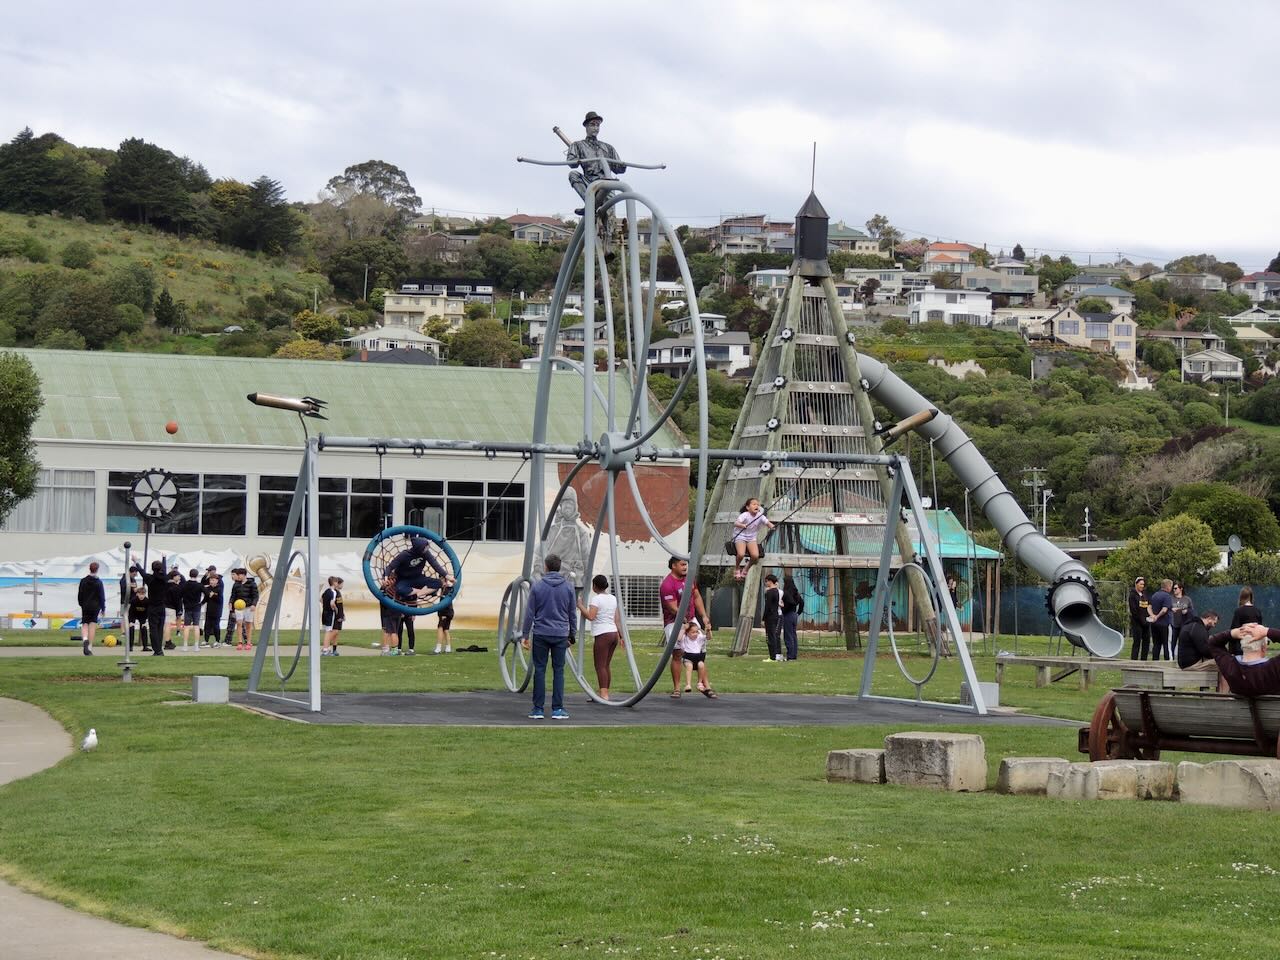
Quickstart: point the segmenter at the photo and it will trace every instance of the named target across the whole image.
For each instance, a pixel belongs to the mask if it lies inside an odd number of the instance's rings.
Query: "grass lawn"
[[[0,791],[0,875],[86,910],[260,956],[337,958],[626,956],[651,958],[908,957],[937,953],[1025,958],[1273,956],[1280,943],[1271,916],[1280,861],[1271,815],[1155,803],[1078,803],[825,783],[822,769],[829,748],[879,745],[890,728],[863,726],[778,728],[467,728],[319,727],[270,720],[234,708],[168,705],[211,660],[175,657],[144,663],[143,681],[125,687],[105,658],[0,660],[0,694],[39,703],[74,732],[97,726],[103,746]],[[405,659],[343,657],[323,662],[325,690],[463,690],[498,686],[494,654]],[[720,691],[851,692],[861,660],[833,654],[782,665],[714,656],[711,675]],[[1002,755],[1076,756],[1074,729],[983,727],[992,778]],[[1004,700],[1034,711],[1084,720],[1101,694],[1062,687],[1035,690],[1032,671],[1009,671]],[[954,695],[959,667],[943,663],[940,696]],[[900,690],[888,658],[877,672],[877,689]],[[216,662],[242,688],[248,659]],[[984,657],[978,672],[990,679],[994,659]]]

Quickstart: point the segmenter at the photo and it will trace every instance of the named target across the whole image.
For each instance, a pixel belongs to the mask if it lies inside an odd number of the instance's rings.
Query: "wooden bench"
[[[1115,661],[1099,660],[1083,657],[1022,656],[1005,654],[1001,654],[996,656],[996,682],[1002,686],[1006,666],[1033,666],[1036,670],[1035,687],[1046,687],[1071,675],[1078,674],[1080,689],[1087,690],[1093,675],[1096,671],[1104,669],[1116,669]]]
[[[1124,688],[1109,691],[1099,704],[1089,726],[1079,729],[1078,748],[1093,760],[1120,759],[1158,759],[1162,750],[1171,750],[1253,756],[1280,757],[1277,746],[1280,735],[1280,695],[1252,699],[1210,692]]]
[[[1216,691],[1218,686],[1218,670],[1202,671],[1180,669],[1174,661],[1165,666],[1157,662],[1149,662],[1139,666],[1121,666],[1121,673],[1123,686],[1151,689],[1199,689]]]

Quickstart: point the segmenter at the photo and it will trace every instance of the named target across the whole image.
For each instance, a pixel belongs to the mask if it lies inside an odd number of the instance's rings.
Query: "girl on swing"
[[[734,524],[735,530],[733,542],[736,553],[735,580],[744,580],[751,566],[760,561],[758,534],[761,527],[771,531],[775,526],[766,516],[758,498],[750,498],[743,505],[741,513]]]

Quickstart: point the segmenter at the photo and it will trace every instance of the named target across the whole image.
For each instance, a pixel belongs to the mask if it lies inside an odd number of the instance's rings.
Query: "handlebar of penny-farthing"
[[[666,168],[665,163],[653,164],[634,163],[620,159],[601,157],[596,157],[573,160],[562,160],[556,161],[540,160],[519,156],[515,159],[519,163],[526,163],[545,166],[570,166],[574,167],[589,164],[594,162],[623,165],[629,168],[649,170],[661,170]]]

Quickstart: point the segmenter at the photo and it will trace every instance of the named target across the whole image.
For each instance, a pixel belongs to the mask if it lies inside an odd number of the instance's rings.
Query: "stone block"
[[[885,778],[887,783],[952,791],[966,791],[975,792],[985,790],[987,774],[984,742],[980,736],[970,734],[917,732],[905,732],[885,737]]]
[[[1261,758],[1217,760],[1206,764],[1182,762],[1177,767],[1177,782],[1180,802],[1245,809],[1280,811],[1280,760]]]
[[[873,748],[836,750],[828,752],[826,772],[827,780],[833,782],[848,782],[882,784],[885,780],[884,750]]]
[[[1113,760],[1069,764],[1066,768],[1050,772],[1046,786],[1046,793],[1049,797],[1061,799],[1086,800],[1136,799],[1174,800],[1176,785],[1175,773],[1172,764],[1161,761]]]
[[[1002,760],[999,768],[996,789],[998,793],[1013,795],[1046,795],[1049,776],[1056,771],[1062,771],[1071,766],[1070,761],[1060,758],[1038,757],[1010,757]]]
[[[979,681],[978,686],[983,696],[985,705],[988,709],[999,706],[1000,684],[992,682],[983,682]],[[971,706],[973,702],[968,681],[962,681],[960,689],[960,703]]]
[[[194,703],[217,703],[224,704],[229,702],[229,678],[225,676],[195,675],[192,679],[192,695]]]

